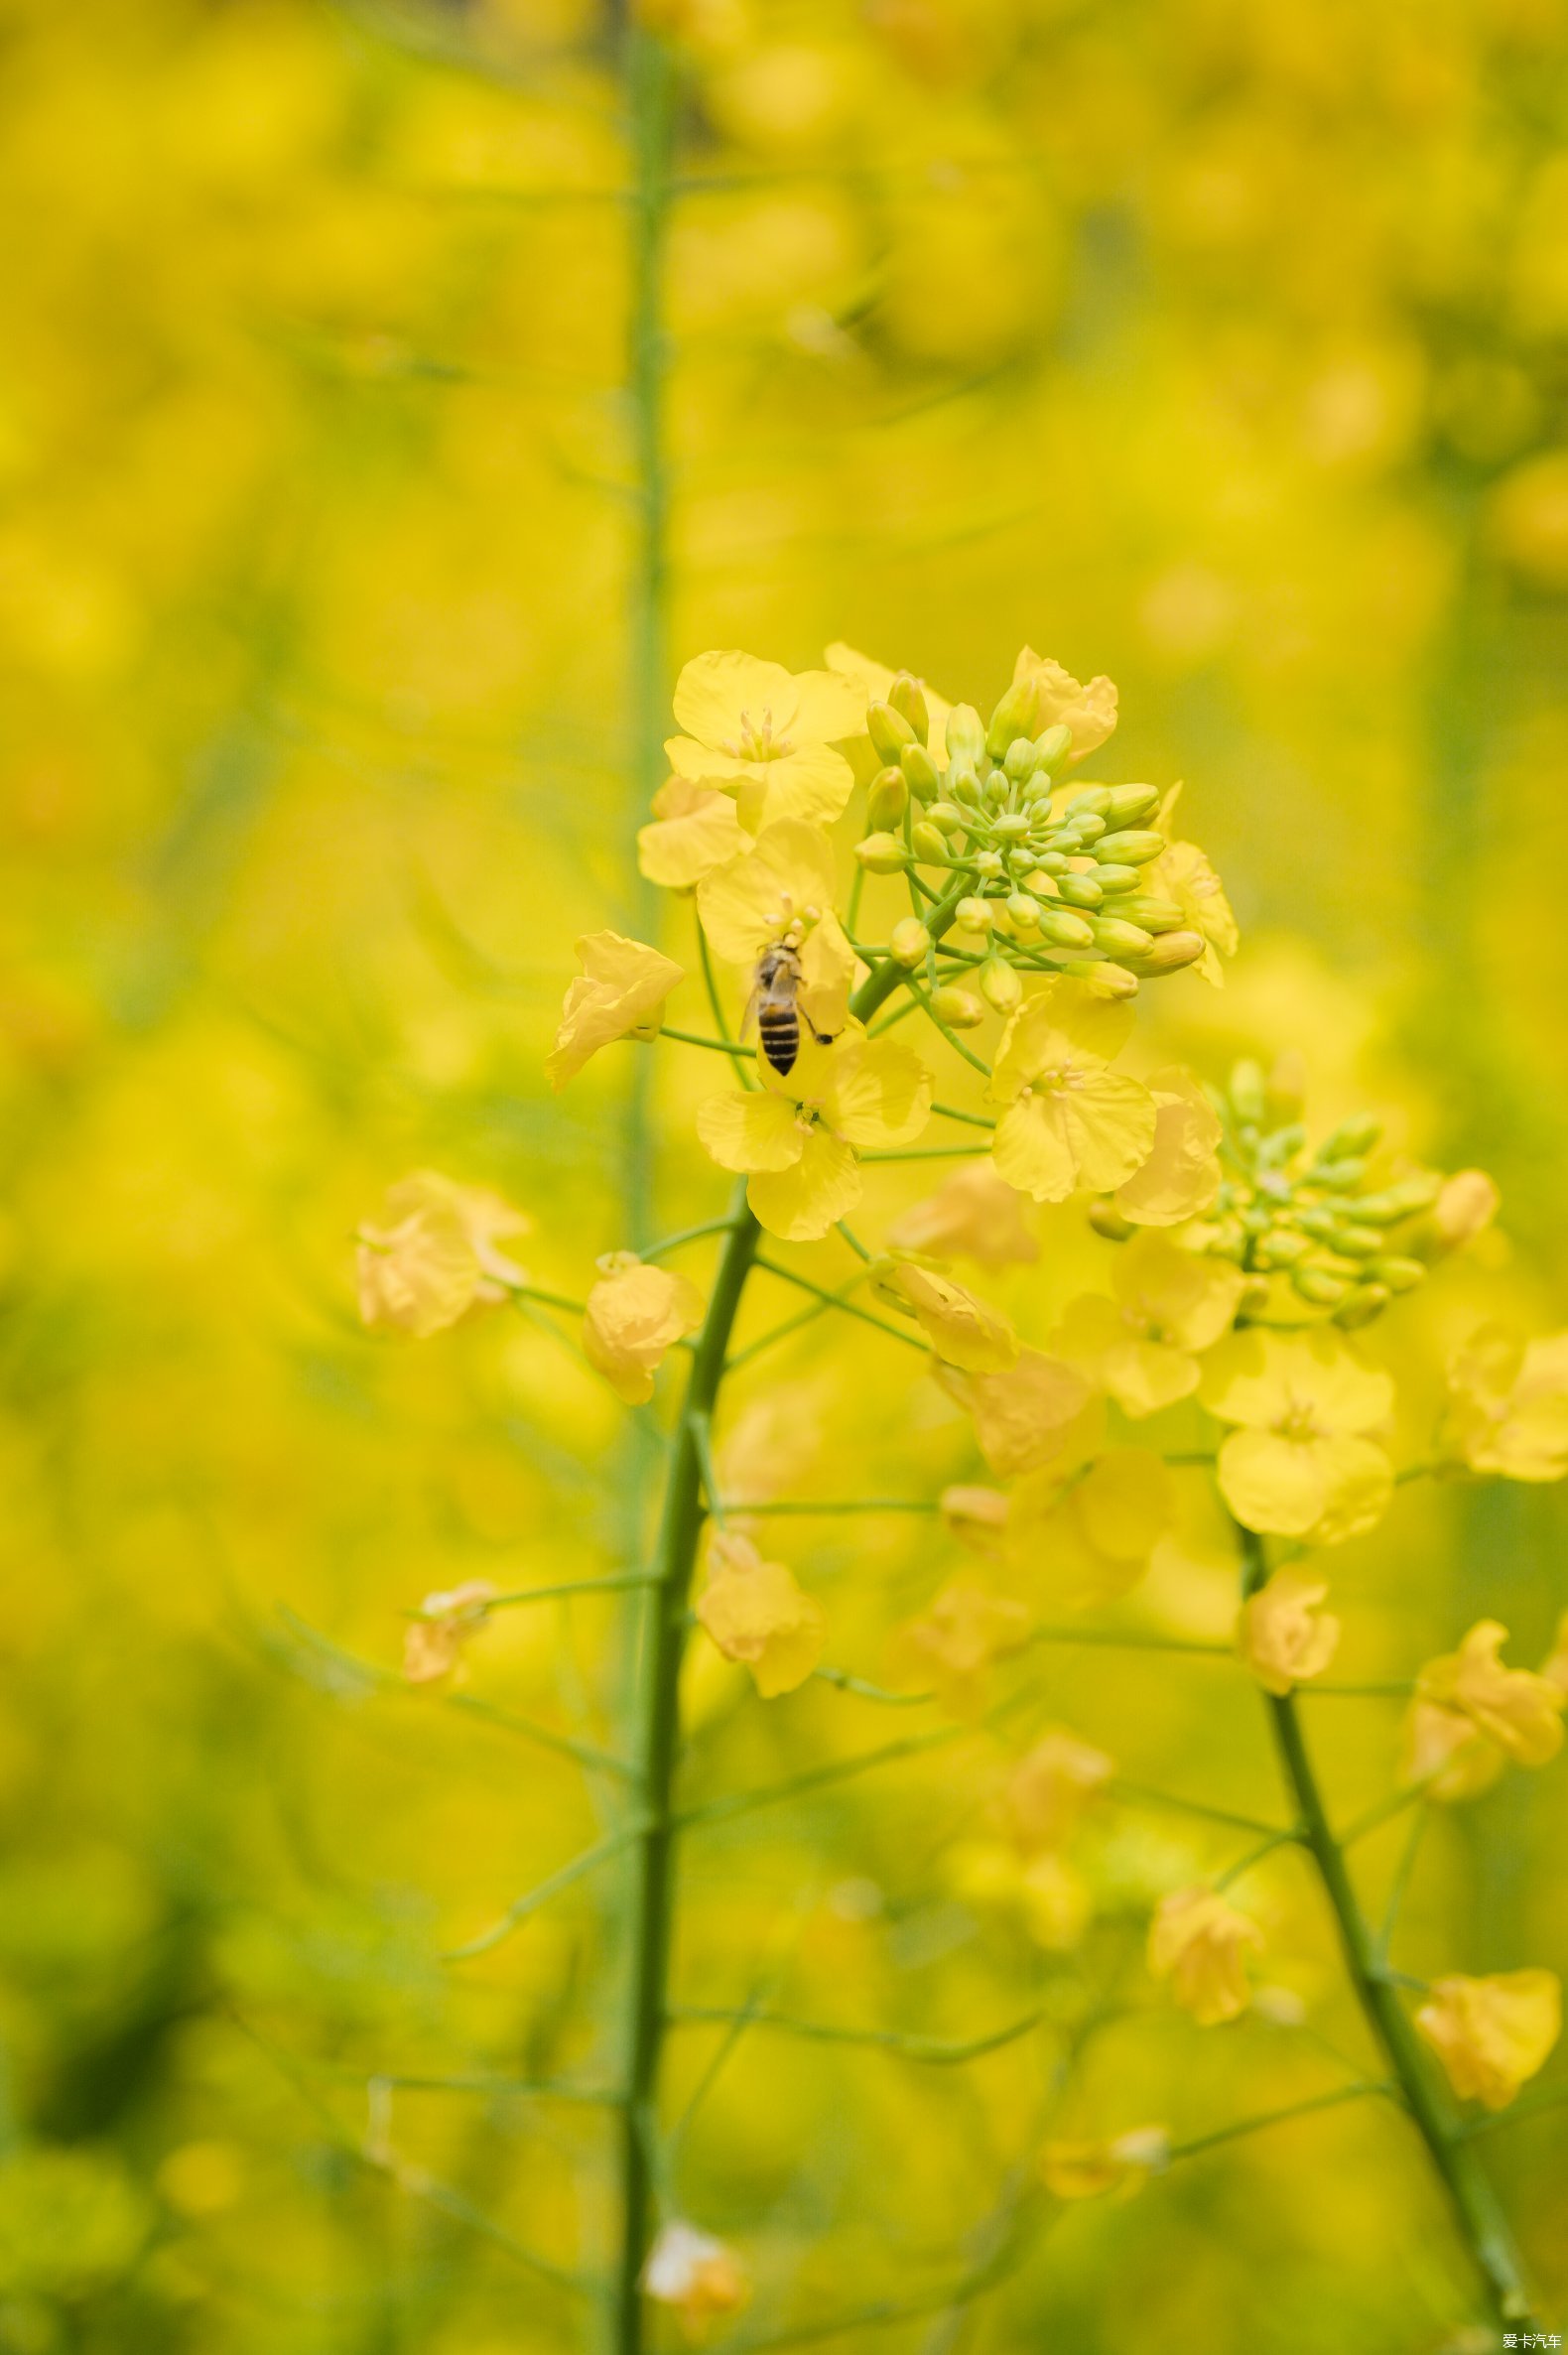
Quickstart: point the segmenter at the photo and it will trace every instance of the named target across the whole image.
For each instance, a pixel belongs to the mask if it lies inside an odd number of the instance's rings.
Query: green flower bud
[[[1353,1224],[1341,1224],[1335,1230],[1333,1239],[1335,1249],[1352,1258],[1369,1258],[1381,1251],[1384,1238],[1374,1227]]]
[[[948,771],[947,792],[952,800],[977,808],[982,801],[982,792],[976,772],[968,766],[952,765]]]
[[[1303,1233],[1321,1242],[1332,1243],[1338,1231],[1338,1223],[1333,1211],[1321,1208],[1302,1208],[1296,1214],[1296,1223]]]
[[[1182,911],[1175,902],[1154,895],[1134,894],[1118,898],[1117,913],[1127,920],[1138,924],[1151,933],[1160,934],[1180,928],[1183,922]]]
[[[1385,1287],[1377,1283],[1366,1283],[1357,1286],[1334,1312],[1334,1322],[1346,1330],[1354,1330],[1371,1322],[1388,1305],[1391,1295]]]
[[[950,801],[943,800],[932,803],[926,810],[927,821],[941,830],[944,834],[956,836],[965,832],[969,823],[964,811]]]
[[[1025,846],[1011,850],[1007,854],[1008,873],[1021,880],[1025,879],[1036,867],[1035,856],[1031,849]]]
[[[1129,893],[1135,890],[1140,878],[1139,870],[1133,866],[1113,864],[1102,864],[1097,867],[1096,878],[1106,896]]]
[[[1072,831],[1080,844],[1087,848],[1095,847],[1106,834],[1106,820],[1094,811],[1083,810],[1073,813],[1071,823]]]
[[[1068,860],[1065,854],[1055,850],[1036,850],[1034,854],[1034,864],[1037,869],[1052,877],[1058,877],[1068,872]]]
[[[886,832],[873,832],[854,847],[854,854],[857,860],[870,871],[877,873],[893,873],[905,868],[910,854],[903,842]]]
[[[1363,1113],[1344,1120],[1319,1147],[1316,1158],[1320,1162],[1331,1162],[1353,1157],[1365,1156],[1376,1142],[1381,1132],[1381,1122],[1372,1114]]]
[[[1254,1255],[1259,1266],[1271,1269],[1288,1267],[1307,1253],[1312,1246],[1306,1236],[1288,1229],[1273,1228],[1259,1241]]]
[[[969,896],[960,900],[955,910],[954,921],[957,928],[970,932],[987,932],[992,922],[992,907],[990,901],[979,896]]]
[[[896,765],[887,765],[878,771],[867,791],[866,816],[868,825],[876,832],[900,826],[909,804],[909,789],[903,770]]]
[[[1425,1280],[1428,1272],[1423,1262],[1409,1257],[1384,1255],[1370,1262],[1367,1271],[1369,1277],[1387,1288],[1390,1293],[1402,1293],[1413,1289]]]
[[[1005,810],[994,820],[993,834],[1001,840],[1022,842],[1029,832],[1029,821],[1024,814]]]
[[[1094,947],[1094,934],[1090,922],[1081,915],[1059,907],[1047,906],[1040,911],[1038,927],[1042,941],[1053,947],[1075,950],[1086,950]]]
[[[1014,891],[1006,901],[1006,910],[1013,924],[1020,932],[1027,933],[1036,930],[1040,923],[1042,912],[1040,905],[1031,895],[1022,891]]]
[[[873,746],[883,762],[896,764],[904,747],[914,741],[914,731],[908,720],[890,703],[872,702],[867,706],[866,726]]]
[[[939,1019],[953,1030],[978,1027],[985,1018],[985,1006],[979,997],[959,986],[948,984],[938,989],[933,995],[932,1006]]]
[[[949,854],[948,839],[941,830],[926,819],[915,821],[911,828],[911,842],[918,856],[926,862],[945,862]]]
[[[1004,771],[996,769],[986,779],[982,788],[982,797],[986,806],[998,811],[1006,807],[1009,794],[1009,783]]]
[[[1138,970],[1149,978],[1167,975],[1184,969],[1200,961],[1206,953],[1206,944],[1202,935],[1195,931],[1178,930],[1159,935],[1138,961]],[[1118,913],[1126,903],[1117,902]]]
[[[927,927],[919,918],[912,915],[902,919],[892,927],[889,937],[889,954],[898,965],[911,970],[923,962],[931,945],[931,936]]]
[[[1106,814],[1111,825],[1124,828],[1137,825],[1140,820],[1153,814],[1158,807],[1160,796],[1157,787],[1145,784],[1126,784],[1110,789],[1110,803]]]
[[[1090,816],[1100,819],[1102,832],[1111,806],[1111,789],[1102,786],[1087,786],[1074,793],[1067,803],[1065,815],[1075,822],[1082,817]]]
[[[1112,999],[1126,999],[1136,994],[1139,986],[1138,978],[1121,965],[1110,962],[1076,962],[1065,969],[1084,981],[1096,994]]]
[[[978,977],[979,988],[993,1010],[1003,1015],[1009,1014],[1022,999],[1022,983],[1015,968],[998,957],[991,956],[981,968]]]
[[[1114,916],[1095,918],[1092,928],[1096,945],[1109,955],[1140,955],[1153,946],[1152,936],[1139,927]]]
[[[1099,844],[1099,856],[1134,866],[1144,864],[1158,856],[1166,847],[1164,838],[1151,830],[1130,829],[1103,835]]]
[[[1367,1164],[1364,1158],[1348,1158],[1316,1167],[1312,1174],[1313,1182],[1323,1188],[1336,1191],[1349,1191],[1360,1185],[1366,1173]]]
[[[1034,752],[1037,769],[1052,775],[1058,774],[1067,761],[1072,749],[1072,731],[1068,725],[1060,722],[1045,731],[1035,739]]]
[[[978,874],[987,879],[998,879],[1003,875],[1004,867],[1001,855],[994,850],[986,850],[976,853],[973,863]]]
[[[1250,1058],[1237,1062],[1231,1073],[1229,1091],[1231,1103],[1239,1119],[1254,1126],[1262,1126],[1266,1115],[1264,1082],[1260,1066]]]
[[[900,764],[910,790],[920,802],[928,804],[936,800],[941,789],[941,774],[934,760],[923,744],[918,741],[904,747],[900,756]]]
[[[1026,734],[1033,724],[1035,690],[1032,682],[1026,679],[1011,686],[994,709],[985,735],[985,747],[993,759],[1000,761],[1014,738]]]
[[[1086,908],[1098,908],[1104,897],[1100,884],[1088,875],[1070,872],[1060,877],[1058,887],[1061,898],[1070,906]]]
[[[963,765],[975,771],[985,748],[985,731],[978,711],[966,703],[954,707],[950,714],[946,732],[949,763]]]
[[[1110,1198],[1093,1201],[1089,1206],[1087,1215],[1091,1228],[1106,1240],[1117,1243],[1128,1241],[1137,1231],[1119,1212]]]
[[[1008,777],[1015,783],[1020,783],[1032,776],[1036,763],[1035,746],[1029,738],[1019,736],[1009,744],[1003,758],[1003,766]]]
[[[892,682],[888,692],[887,702],[907,722],[922,746],[927,742],[930,729],[929,712],[921,682],[906,670],[898,674]]]
[[[1290,1272],[1290,1281],[1299,1295],[1313,1305],[1334,1308],[1347,1298],[1350,1288],[1346,1280],[1317,1264],[1309,1262],[1295,1265]]]

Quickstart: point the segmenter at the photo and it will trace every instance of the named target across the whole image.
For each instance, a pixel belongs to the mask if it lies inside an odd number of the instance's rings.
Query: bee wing
[[[743,1043],[748,1039],[755,1026],[761,992],[759,986],[754,985],[750,993],[741,1017],[738,1034],[739,1040]]]

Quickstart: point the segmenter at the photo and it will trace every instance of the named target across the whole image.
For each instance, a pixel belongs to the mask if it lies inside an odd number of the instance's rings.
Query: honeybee
[[[752,990],[742,1025],[742,1036],[747,1034],[754,1018],[764,1058],[780,1077],[787,1077],[799,1054],[803,1022],[797,1001],[802,976],[799,950],[781,941],[765,949],[756,964]]]

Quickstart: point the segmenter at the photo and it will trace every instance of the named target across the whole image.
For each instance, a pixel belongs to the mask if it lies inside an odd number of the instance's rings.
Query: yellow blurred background
[[[639,1444],[549,1318],[496,1317],[410,1352],[365,1337],[352,1310],[351,1236],[390,1181],[421,1165],[499,1188],[533,1217],[530,1271],[579,1294],[599,1251],[718,1213],[722,1184],[688,1139],[704,1074],[661,1059],[650,1192],[624,1167],[630,1047],[554,1102],[541,1069],[580,929],[657,923],[633,856],[650,778],[635,667],[646,632],[648,491],[632,312],[639,215],[620,22],[584,0],[7,0],[0,8],[0,197],[12,230],[0,292],[0,1350],[6,1705],[0,1724],[0,2347],[24,2355],[522,2355],[591,2343],[588,2323],[505,2240],[601,2267],[610,2189],[601,2110],[504,2093],[365,2089],[396,2074],[603,2077],[615,2050],[616,1890],[589,1888],[460,1974],[438,1957],[592,1836],[602,1790],[506,1717],[602,1742],[624,1695],[611,1610],[509,1615],[455,1701],[383,1689],[410,1606],[476,1574],[504,1586],[625,1561]],[[837,637],[989,708],[1022,641],[1120,685],[1117,776],[1187,780],[1184,816],[1229,882],[1244,944],[1222,996],[1174,983],[1154,1016],[1165,1044],[1217,1079],[1235,1053],[1301,1049],[1324,1124],[1370,1102],[1422,1153],[1499,1177],[1503,1239],[1422,1318],[1462,1332],[1488,1284],[1535,1331],[1564,1321],[1563,1172],[1568,1166],[1568,14],[1558,0],[660,0],[682,78],[661,286],[668,563],[659,668],[731,644],[805,668]],[[1087,2355],[1395,2355],[1445,2346],[1466,2277],[1399,2121],[1347,2109],[1194,2164],[1128,2206],[1075,2210],[991,2300],[855,2338],[856,2345]],[[939,2071],[754,2036],[714,2083],[679,2151],[688,2205],[752,2252],[758,2334],[961,2271],[1016,2170],[1053,2057]],[[770,1972],[808,2009],[951,2033],[1006,2017],[1031,1966],[955,1882],[946,1814],[982,1803],[989,1764],[967,1750],[693,1836],[679,1971],[702,2000],[739,2002]],[[1515,1489],[1413,1498],[1338,1561],[1351,1673],[1403,1674],[1489,1611],[1536,1657],[1568,1596],[1560,1499]],[[1322,2065],[1291,2009],[1356,2041],[1312,1891],[1285,1865],[1266,1887],[1282,2016],[1212,2038],[1161,2013],[1097,2035],[1066,2097],[1083,2132],[1164,2119],[1187,2134],[1312,2092]],[[1568,1963],[1561,1776],[1514,1778],[1435,1831],[1410,1902],[1411,1952],[1477,1969]],[[746,1393],[747,1445],[783,1484],[830,1496],[964,1469],[957,1429],[903,1403],[902,1370],[813,1348]],[[1054,1705],[1147,1784],[1268,1788],[1262,1728],[1208,1669],[1063,1660]],[[738,1788],[887,1730],[828,1690],[759,1712],[706,1669],[693,1678],[700,1779]],[[846,1658],[940,1583],[927,1535],[880,1523],[811,1539]],[[1568,2288],[1567,2112],[1499,2135],[1492,2160],[1558,2305]],[[1135,1976],[1137,1907],[1224,1842],[1156,1812],[1107,1848],[1103,1978]],[[1391,1771],[1393,1712],[1325,1704],[1335,1791],[1374,1797]],[[1225,1632],[1220,1551],[1201,1531],[1159,1573],[1169,1625]],[[1094,1247],[1067,1225],[1022,1294],[1045,1319]],[[391,2110],[397,2149],[450,2189],[421,2199],[354,2156]],[[673,2115],[715,2043],[675,2036]]]

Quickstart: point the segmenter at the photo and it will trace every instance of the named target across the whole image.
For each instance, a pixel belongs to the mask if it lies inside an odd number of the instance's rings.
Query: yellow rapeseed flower
[[[747,1197],[753,1214],[768,1232],[790,1241],[818,1241],[858,1203],[863,1184],[855,1149],[890,1148],[910,1142],[926,1126],[931,1099],[932,1076],[912,1050],[893,1039],[869,1039],[856,1024],[826,1047],[806,1038],[788,1077],[781,1077],[759,1056],[761,1090],[723,1092],[701,1105],[696,1123],[701,1141],[719,1166],[748,1177]]]
[[[887,1231],[888,1245],[945,1258],[963,1256],[989,1267],[1033,1263],[1039,1256],[1039,1243],[1024,1224],[1018,1193],[1000,1178],[987,1159],[965,1164],[938,1189],[901,1215]]]
[[[1173,1892],[1161,1901],[1151,1923],[1146,1960],[1153,1977],[1171,1979],[1173,1998],[1202,2026],[1221,2025],[1245,2011],[1249,1998],[1245,1961],[1248,1951],[1260,1951],[1264,1941],[1258,1925],[1204,1883]]]
[[[1508,1632],[1499,1621],[1482,1620],[1467,1633],[1457,1652],[1434,1659],[1422,1669],[1417,1681],[1417,1699],[1463,1719],[1516,1764],[1529,1767],[1543,1766],[1556,1756],[1563,1742],[1562,1716],[1568,1697],[1548,1675],[1504,1666],[1499,1655]]]
[[[1388,1419],[1394,1391],[1389,1375],[1367,1365],[1341,1337],[1322,1327],[1289,1334],[1251,1330],[1228,1336],[1205,1360],[1200,1386],[1205,1402],[1220,1420],[1237,1426],[1220,1447],[1217,1480],[1236,1519],[1252,1530],[1335,1542],[1375,1524],[1392,1494],[1392,1470],[1384,1450],[1365,1435]]]
[[[1054,1605],[1074,1610],[1112,1600],[1130,1591],[1145,1574],[1153,1548],[1171,1524],[1175,1497],[1169,1473],[1161,1459],[1143,1448],[1108,1448],[1086,1471],[1071,1463],[1025,1476],[1014,1489],[1007,1532],[1008,1558]]]
[[[1026,685],[1033,691],[1032,715],[1018,732],[1033,737],[1059,724],[1066,724],[1072,732],[1072,758],[1075,763],[1104,743],[1115,728],[1117,717],[1117,691],[1113,683],[1102,674],[1083,686],[1054,659],[1038,656],[1027,644],[1016,658],[1012,678],[1014,689]]]
[[[785,818],[830,821],[843,814],[854,782],[848,758],[835,745],[862,729],[866,692],[857,682],[827,670],[792,675],[780,665],[733,650],[708,652],[685,665],[675,689],[674,714],[683,733],[667,742],[666,750],[675,774],[733,793],[741,828],[754,835],[768,822]]]
[[[1420,1786],[1425,1797],[1445,1803],[1458,1803],[1477,1796],[1493,1786],[1507,1763],[1502,1750],[1482,1733],[1472,1719],[1462,1713],[1416,1697],[1404,1715],[1397,1776],[1404,1787]]]
[[[454,1324],[476,1305],[502,1302],[511,1286],[524,1281],[523,1271],[497,1248],[499,1241],[531,1232],[531,1221],[490,1190],[461,1185],[433,1171],[418,1171],[388,1189],[382,1224],[364,1224],[358,1231],[356,1261],[360,1313],[367,1328],[425,1338]]]
[[[696,1606],[696,1616],[723,1657],[747,1665],[759,1695],[766,1700],[795,1689],[811,1675],[821,1657],[826,1632],[826,1616],[784,1565],[766,1561],[750,1539],[735,1532],[714,1530],[707,1545],[708,1582]]]
[[[994,1374],[969,1374],[941,1366],[936,1371],[943,1387],[973,1416],[978,1443],[991,1471],[1002,1479],[1037,1470],[1061,1455],[1072,1440],[1085,1440],[1085,1421],[1098,1425],[1102,1417],[1092,1389],[1078,1371],[1037,1351],[1023,1347],[1014,1366]]]
[[[924,1615],[903,1630],[896,1648],[904,1667],[915,1676],[930,1676],[948,1713],[963,1717],[979,1716],[985,1705],[990,1669],[996,1660],[1020,1649],[1028,1637],[1029,1614],[1021,1603],[963,1581],[951,1583],[937,1595]]]
[[[1156,1105],[1145,1086],[1109,1068],[1131,1026],[1130,1009],[1096,997],[1082,983],[1059,980],[1031,995],[1009,1018],[998,1048],[989,1085],[991,1100],[1005,1107],[993,1136],[992,1156],[996,1170],[1008,1184],[1042,1202],[1062,1202],[1080,1185],[1103,1192],[1120,1185],[1147,1160],[1156,1136]]]
[[[1153,2173],[1161,2171],[1169,2161],[1169,2134],[1162,2126],[1136,2128],[1109,2141],[1064,2141],[1048,2143],[1039,2155],[1039,2170],[1048,2193],[1063,2202],[1104,2196],[1128,2197]]]
[[[1329,1593],[1328,1582],[1301,1570],[1287,1567],[1276,1571],[1264,1587],[1243,1606],[1239,1624],[1239,1647],[1242,1660],[1265,1691],[1282,1697],[1296,1684],[1319,1675],[1334,1657],[1340,1638],[1341,1621],[1319,1609]]]
[[[1568,1331],[1525,1344],[1502,1328],[1492,1326],[1481,1329],[1453,1362],[1448,1374],[1448,1407],[1440,1439],[1446,1455],[1473,1470],[1527,1482],[1553,1482],[1568,1473]]]
[[[1144,1417],[1194,1392],[1200,1381],[1198,1354],[1213,1347],[1231,1327],[1246,1278],[1230,1263],[1185,1252],[1156,1233],[1145,1233],[1116,1253],[1111,1274],[1114,1301],[1099,1293],[1083,1295],[1070,1303],[1050,1342],[1056,1354],[1105,1387],[1130,1417]]]
[[[912,1311],[944,1364],[972,1373],[995,1373],[1015,1365],[1021,1346],[1008,1318],[950,1277],[944,1269],[920,1260],[902,1259],[878,1267],[874,1288],[893,1305]]]
[[[853,953],[832,905],[835,882],[833,848],[819,827],[788,819],[764,829],[751,849],[701,878],[697,894],[700,919],[711,946],[723,960],[750,969],[766,949],[787,943],[801,958],[801,981],[797,1000],[802,1019],[820,1037],[836,1036],[846,1025],[855,965]]]
[[[672,1346],[703,1323],[703,1297],[687,1278],[658,1266],[646,1264],[630,1251],[606,1254],[597,1263],[602,1273],[588,1297],[583,1336],[585,1355],[624,1401],[631,1404],[644,1403],[653,1396],[655,1372]]]
[[[1430,1999],[1416,2014],[1416,2026],[1438,2055],[1455,2093],[1497,2112],[1511,2102],[1524,2082],[1538,2071],[1559,2037],[1561,2026],[1561,1988],[1556,1975],[1541,1968],[1478,1978],[1456,1975],[1434,1982]]]
[[[463,1642],[483,1624],[496,1591],[488,1581],[474,1580],[454,1589],[426,1595],[420,1607],[420,1615],[410,1622],[405,1635],[402,1669],[405,1680],[413,1685],[435,1682],[453,1673],[459,1664]]]
[[[1199,1082],[1180,1067],[1166,1067],[1152,1074],[1147,1084],[1156,1109],[1154,1140],[1147,1158],[1113,1193],[1114,1206],[1128,1222],[1141,1227],[1168,1227],[1200,1215],[1212,1206],[1221,1184],[1220,1145],[1222,1122]]]
[[[662,1023],[664,1001],[685,976],[682,968],[653,948],[610,931],[580,937],[575,947],[585,972],[570,983],[553,1047],[545,1065],[557,1093],[602,1046],[627,1036],[654,1037]]]
[[[1043,1732],[1013,1769],[1003,1793],[1003,1811],[1015,1845],[1026,1855],[1063,1846],[1076,1828],[1086,1804],[1108,1782],[1114,1770],[1112,1759],[1063,1728],[1053,1726]]]
[[[1181,790],[1179,783],[1164,798],[1156,821],[1157,829],[1168,838],[1168,848],[1146,870],[1146,889],[1170,900],[1181,910],[1185,927],[1201,936],[1206,946],[1197,970],[1217,988],[1225,981],[1221,958],[1235,955],[1240,944],[1239,926],[1223,885],[1206,854],[1197,846],[1171,838],[1172,821]]]
[[[660,788],[652,800],[653,820],[638,833],[638,864],[643,876],[664,888],[690,889],[707,874],[750,850],[754,838],[740,829],[734,800],[719,790],[677,775]]]
[[[724,2244],[681,2219],[671,2219],[662,2226],[649,2251],[641,2277],[641,2289],[651,2300],[675,2310],[686,2336],[695,2343],[706,2336],[711,2325],[740,2310],[750,2295],[750,2281],[741,2259]]]

